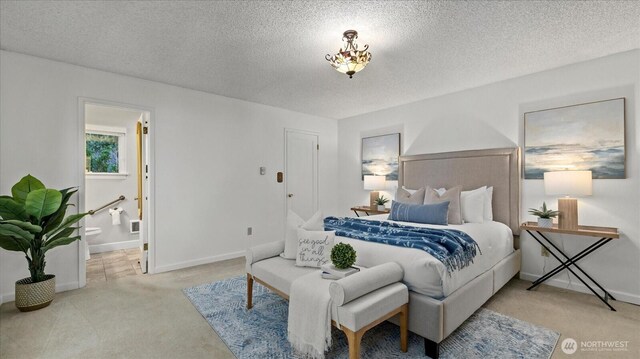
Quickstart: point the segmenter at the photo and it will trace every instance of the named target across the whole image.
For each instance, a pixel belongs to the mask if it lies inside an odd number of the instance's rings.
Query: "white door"
[[[137,134],[137,154],[138,198],[138,219],[140,220],[139,229],[139,233],[140,243],[139,247],[141,252],[140,259],[140,264],[143,274],[148,272],[148,251],[149,234],[147,224],[150,222],[147,220],[149,211],[149,162],[150,164],[148,134],[149,126],[148,113],[144,113],[138,122],[136,130]]]
[[[292,130],[286,130],[285,135],[286,140],[285,161],[285,181],[287,209],[290,209],[304,219],[310,218],[318,209],[318,135],[316,134]]]

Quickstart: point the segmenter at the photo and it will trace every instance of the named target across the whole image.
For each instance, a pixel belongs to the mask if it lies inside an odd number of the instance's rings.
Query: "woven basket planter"
[[[55,294],[55,275],[46,275],[46,280],[32,284],[32,280],[30,277],[19,280],[15,283],[15,305],[19,310],[24,312],[37,310],[48,306],[54,298]]]

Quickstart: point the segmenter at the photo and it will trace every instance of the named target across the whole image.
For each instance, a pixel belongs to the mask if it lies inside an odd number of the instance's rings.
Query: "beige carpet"
[[[224,344],[182,293],[182,288],[244,274],[244,259],[236,259],[157,275],[140,275],[93,283],[85,288],[58,294],[50,307],[31,313],[19,313],[12,303],[5,303],[0,308],[0,358],[234,358]],[[624,303],[613,302],[619,312],[611,312],[592,296],[545,286],[533,292],[526,291],[527,281],[513,280],[485,305],[489,309],[554,330],[562,334],[560,341],[569,336],[579,341],[596,340],[629,340],[627,352],[600,352],[566,355],[557,347],[553,357],[592,358],[640,358],[640,307]]]

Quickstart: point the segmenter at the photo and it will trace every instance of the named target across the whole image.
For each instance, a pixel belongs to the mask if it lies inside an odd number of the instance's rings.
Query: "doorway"
[[[89,212],[80,231],[81,237],[79,258],[80,286],[112,280],[122,277],[153,272],[152,202],[153,197],[151,181],[152,158],[151,153],[152,136],[151,127],[152,110],[147,108],[99,100],[81,98],[79,102],[81,170],[79,196],[79,207],[81,212]]]
[[[286,210],[291,210],[303,218],[309,219],[318,209],[318,165],[319,135],[315,133],[297,130],[285,129],[285,176]]]

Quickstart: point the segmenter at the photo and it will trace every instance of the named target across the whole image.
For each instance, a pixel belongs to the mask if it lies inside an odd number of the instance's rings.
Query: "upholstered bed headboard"
[[[499,221],[510,227],[515,235],[519,235],[520,218],[519,214],[520,206],[520,153],[519,148],[510,148],[475,150],[406,156],[401,156],[399,163],[399,178],[398,185],[413,189],[428,186],[436,188],[442,187],[449,188],[460,184],[464,190],[471,190],[485,185],[494,187],[492,204],[494,221]]]

